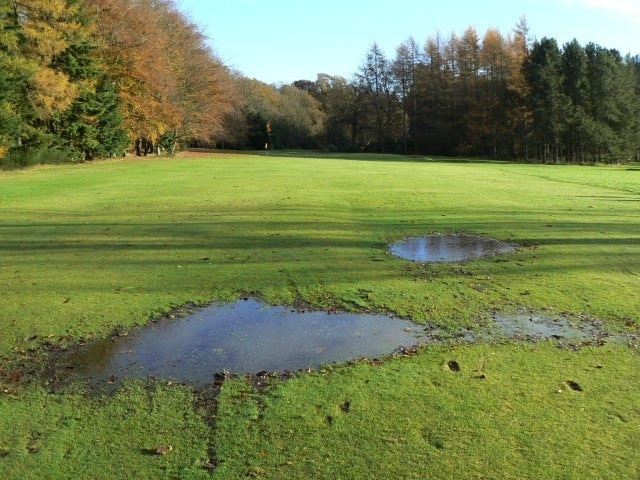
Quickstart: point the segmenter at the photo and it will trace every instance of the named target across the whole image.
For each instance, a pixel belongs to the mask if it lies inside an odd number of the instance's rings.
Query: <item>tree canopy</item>
[[[177,142],[198,139],[212,141],[222,133],[223,118],[230,109],[234,91],[229,72],[209,46],[206,37],[196,25],[180,12],[171,0],[13,0],[0,4],[0,157],[5,164],[22,163],[48,158],[81,160],[99,157],[121,155],[138,140],[150,145],[164,139],[168,148],[175,148]]]
[[[412,36],[397,47],[394,58],[388,58],[375,42],[363,56],[363,62],[350,79],[320,72],[315,80],[301,79],[290,85],[270,85],[229,70],[219,59],[200,27],[179,10],[173,0],[11,0],[0,3],[0,165],[19,165],[42,161],[70,161],[122,155],[127,150],[140,154],[173,150],[184,145],[247,149],[298,148],[442,155],[465,155],[544,162],[626,162],[640,156],[640,59],[591,43],[583,47],[576,40],[560,47],[553,37],[532,41],[524,18],[506,35],[492,28],[481,34],[471,27],[459,34],[429,36],[421,45]]]

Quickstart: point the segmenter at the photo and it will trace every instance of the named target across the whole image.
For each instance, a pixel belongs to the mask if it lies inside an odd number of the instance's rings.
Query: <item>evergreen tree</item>
[[[454,44],[446,43],[439,34],[434,37],[430,37],[425,44],[424,53],[425,64],[420,70],[416,83],[418,99],[418,107],[417,122],[410,127],[413,136],[421,152],[439,155],[454,155],[458,144],[457,113],[455,91],[456,71],[455,60],[451,53],[454,49]],[[455,41],[456,36],[452,36],[450,40]]]
[[[563,90],[569,101],[566,118],[566,131],[564,143],[566,147],[568,162],[585,162],[585,147],[589,142],[589,119],[587,115],[587,99],[588,91],[587,68],[587,58],[584,50],[576,39],[564,46],[562,54],[562,62]]]
[[[356,76],[356,87],[361,91],[364,102],[364,108],[361,123],[364,127],[360,132],[367,137],[361,140],[363,147],[383,152],[394,148],[397,141],[402,136],[399,118],[399,103],[394,90],[390,63],[375,42],[367,53],[365,61]]]
[[[399,97],[402,110],[401,115],[402,149],[403,153],[408,153],[408,145],[410,134],[409,125],[417,120],[417,100],[416,81],[420,54],[418,45],[412,36],[409,39],[398,47],[396,51],[396,57],[391,67],[395,89]],[[415,154],[417,150],[415,140],[411,148]]]
[[[79,95],[65,111],[55,114],[49,124],[49,128],[55,136],[55,144],[69,150],[73,157],[81,160],[122,155],[129,142],[128,136],[122,126],[123,118],[120,112],[120,103],[116,92],[104,70],[99,58],[100,51],[95,38],[92,34],[92,19],[85,14],[82,4],[78,3],[74,20],[84,28],[78,30],[67,49],[56,56],[53,63],[58,69],[66,73],[73,82],[78,85]]]
[[[544,38],[539,42],[535,42],[525,64],[525,72],[529,86],[529,100],[532,110],[534,123],[533,128],[534,140],[538,149],[538,157],[545,162],[559,162],[561,154],[561,138],[566,126],[566,115],[569,102],[563,91],[563,79],[561,69],[561,55],[555,39]]]
[[[591,152],[593,160],[614,163],[631,159],[635,148],[634,143],[634,133],[637,129],[638,99],[635,93],[635,79],[631,70],[625,66],[623,60],[617,51],[603,48],[590,42],[585,49],[587,59],[588,93],[588,112],[591,118],[591,127],[589,133],[591,140]]]
[[[103,81],[100,81],[95,89],[84,88],[77,100],[64,112],[58,115],[53,123],[55,130],[57,143],[61,146],[69,148],[76,158],[90,160],[95,158],[121,156],[125,151],[130,142],[128,135],[122,126],[123,118],[119,109],[119,99],[114,89]]]
[[[640,161],[640,55],[634,56],[633,57],[629,55],[626,60],[627,67],[633,83],[634,85],[634,95],[635,113],[632,128],[632,140],[633,146],[631,154],[636,161]]]

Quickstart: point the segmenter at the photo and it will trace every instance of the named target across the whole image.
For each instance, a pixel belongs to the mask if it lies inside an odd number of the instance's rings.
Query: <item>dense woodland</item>
[[[615,163],[637,160],[640,155],[640,57],[622,56],[619,52],[593,44],[582,46],[575,41],[561,46],[552,38],[532,42],[524,18],[506,35],[492,28],[482,35],[470,27],[460,35],[430,36],[422,45],[411,37],[397,48],[393,58],[388,58],[374,42],[351,80],[323,73],[314,80],[300,80],[290,85],[269,85],[230,70],[222,63],[198,25],[182,14],[172,0],[0,0],[0,166],[17,166],[47,162],[79,161],[96,158],[149,153],[172,154],[177,147],[194,146],[241,149],[316,148],[332,151],[360,151],[436,155],[459,155],[542,162]]]

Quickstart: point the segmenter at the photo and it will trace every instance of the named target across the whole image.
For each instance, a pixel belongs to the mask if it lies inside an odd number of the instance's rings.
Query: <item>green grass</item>
[[[624,167],[584,167],[436,161],[393,156],[288,154],[279,157],[236,154],[196,158],[125,160],[0,172],[0,353],[6,374],[29,352],[48,342],[71,343],[79,339],[105,336],[115,328],[129,328],[186,303],[233,299],[254,291],[273,304],[301,300],[320,307],[389,312],[451,328],[484,324],[493,310],[508,312],[520,308],[588,315],[603,320],[606,329],[638,329],[640,303],[640,170]],[[134,382],[111,398],[95,399],[74,391],[51,394],[32,384],[14,386],[0,376],[0,384],[14,395],[0,395],[0,471],[9,479],[37,474],[46,478],[81,478],[93,462],[106,478],[174,478],[188,477],[241,478],[246,474],[268,478],[371,478],[372,470],[384,478],[459,478],[469,471],[474,478],[632,478],[637,475],[640,410],[629,402],[639,396],[637,351],[611,346],[568,352],[545,344],[460,346],[454,352],[464,367],[458,376],[442,368],[443,359],[454,354],[443,346],[407,359],[389,360],[379,367],[360,365],[277,383],[261,394],[238,379],[223,387],[215,428],[206,422],[202,411],[192,409],[193,394],[173,385],[150,393]],[[523,246],[513,255],[458,264],[421,265],[394,258],[385,251],[389,241],[420,233],[456,231],[486,235]],[[220,466],[213,474],[197,467],[208,458],[207,445],[214,445]],[[583,392],[554,393],[570,376],[585,387]],[[335,412],[335,404],[348,395],[359,399],[345,416]],[[492,371],[480,382],[465,367],[480,368],[488,358]],[[160,440],[176,447],[167,456],[148,455]],[[128,405],[147,405],[123,416],[121,409]],[[592,372],[594,361],[606,367]],[[37,437],[37,451],[27,447]]]
[[[131,383],[109,398],[91,399],[79,392],[53,395],[40,388],[26,388],[15,397],[0,398],[0,468],[5,478],[26,479],[58,478],[81,479],[168,478],[208,478],[202,466],[208,459],[207,454],[208,430],[192,406],[193,398],[190,391],[181,387],[170,388],[158,384],[147,390],[141,384]],[[161,446],[171,450],[163,456],[156,453]]]
[[[457,349],[433,348],[420,355],[374,366],[365,364],[317,373],[274,385],[266,395],[258,393],[243,379],[228,383],[222,391],[217,434],[220,455],[225,461],[214,478],[242,478],[257,472],[266,478],[306,479],[435,478],[499,478],[503,479],[576,478],[635,478],[640,461],[639,414],[636,385],[640,379],[636,354],[605,348],[588,348],[578,352],[560,351],[553,345],[475,345]],[[446,366],[454,359],[461,369],[455,373]],[[567,381],[578,385],[580,391],[569,388]]]

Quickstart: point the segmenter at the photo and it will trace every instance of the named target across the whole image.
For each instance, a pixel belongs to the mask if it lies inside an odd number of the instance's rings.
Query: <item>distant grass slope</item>
[[[221,154],[193,158],[124,160],[0,173],[0,471],[8,478],[238,478],[426,478],[568,478],[636,478],[639,467],[638,353],[625,346],[591,347],[574,352],[558,349],[552,343],[459,346],[428,349],[411,358],[347,367],[273,383],[266,392],[256,391],[242,379],[226,381],[216,409],[193,410],[198,397],[177,385],[131,383],[109,398],[91,398],[73,389],[53,394],[36,385],[12,385],[11,370],[28,351],[48,343],[69,343],[141,324],[184,303],[231,299],[253,293],[275,303],[299,300],[321,307],[389,312],[451,328],[486,324],[493,310],[508,312],[523,307],[554,313],[565,312],[600,318],[606,328],[636,331],[640,320],[640,171],[623,168],[523,165],[487,162],[439,161],[393,156],[284,154],[280,156]],[[485,235],[522,245],[516,254],[458,264],[422,265],[389,256],[386,243],[409,235],[456,231]],[[219,467],[213,472],[203,468],[214,446]],[[154,449],[165,444],[174,447],[165,455],[157,455]],[[462,369],[454,374],[445,364],[456,360]],[[571,390],[568,381],[575,381],[583,391]]]

